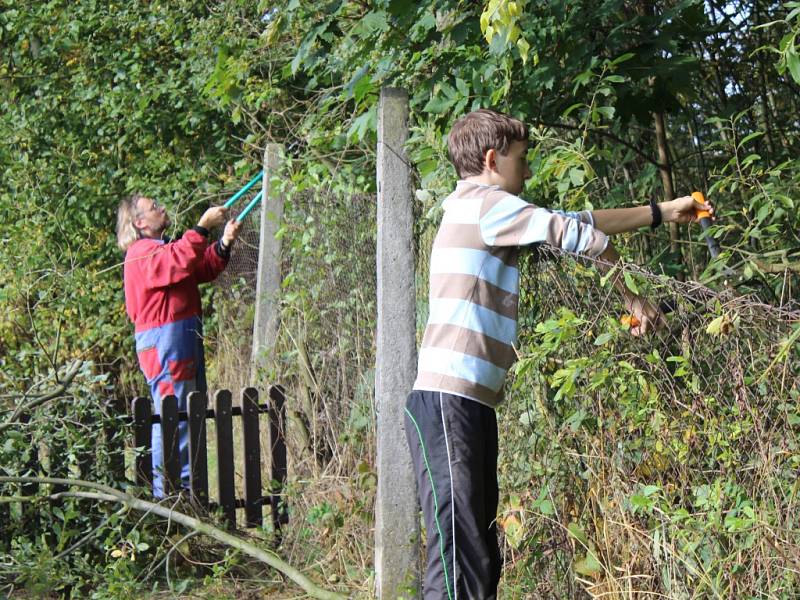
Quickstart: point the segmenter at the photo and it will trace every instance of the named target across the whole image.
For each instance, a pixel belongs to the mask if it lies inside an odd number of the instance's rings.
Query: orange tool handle
[[[705,204],[706,200],[702,192],[696,191],[691,193],[691,195],[696,202],[701,204]],[[711,218],[711,213],[708,211],[703,209],[699,209],[695,208],[695,214],[698,219],[707,218]]]
[[[641,323],[639,319],[633,315],[625,314],[620,319],[621,324],[633,328],[638,327]]]
[[[659,302],[659,309],[664,316],[676,310],[677,306],[677,302],[673,299],[666,299]],[[620,323],[631,328],[639,327],[641,324],[640,320],[635,316],[631,314],[625,314],[620,317]]]

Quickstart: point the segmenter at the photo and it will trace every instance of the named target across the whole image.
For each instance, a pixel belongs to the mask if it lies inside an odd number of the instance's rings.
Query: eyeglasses
[[[153,200],[152,205],[148,208],[141,210],[137,211],[136,216],[137,214],[137,218],[141,217],[142,215],[148,212],[160,210],[161,206],[157,201]]]

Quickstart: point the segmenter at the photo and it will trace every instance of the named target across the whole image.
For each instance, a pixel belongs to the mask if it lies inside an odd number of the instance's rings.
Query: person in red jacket
[[[193,391],[206,391],[199,284],[212,281],[226,268],[232,245],[239,234],[241,223],[231,220],[226,223],[221,239],[209,245],[209,230],[224,223],[228,210],[223,207],[210,207],[202,216],[196,226],[186,231],[181,238],[171,241],[163,235],[171,223],[166,210],[154,200],[137,193],[120,201],[117,218],[117,244],[124,253],[124,283],[126,310],[135,328],[136,349],[140,367],[149,385],[156,413],[160,415],[162,398],[173,394],[178,398],[179,410],[186,411],[188,394]],[[160,426],[155,424],[152,432],[153,488],[155,497],[164,497],[162,444]],[[179,424],[179,441],[182,486],[189,487],[188,423],[184,421]]]

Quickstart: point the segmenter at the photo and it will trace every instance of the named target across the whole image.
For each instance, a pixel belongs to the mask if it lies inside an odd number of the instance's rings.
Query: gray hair
[[[135,193],[121,200],[118,208],[116,233],[117,237],[117,245],[124,254],[131,244],[141,237],[139,230],[135,227],[134,222],[137,217],[137,204],[140,199],[146,197],[141,194]]]

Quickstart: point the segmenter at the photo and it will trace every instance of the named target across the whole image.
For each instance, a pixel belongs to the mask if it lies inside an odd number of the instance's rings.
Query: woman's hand
[[[224,246],[229,248],[238,237],[242,226],[243,222],[232,219],[226,223],[221,240]]]
[[[198,226],[202,227],[209,230],[224,223],[228,213],[228,209],[222,206],[215,206],[206,210],[198,222]]]

